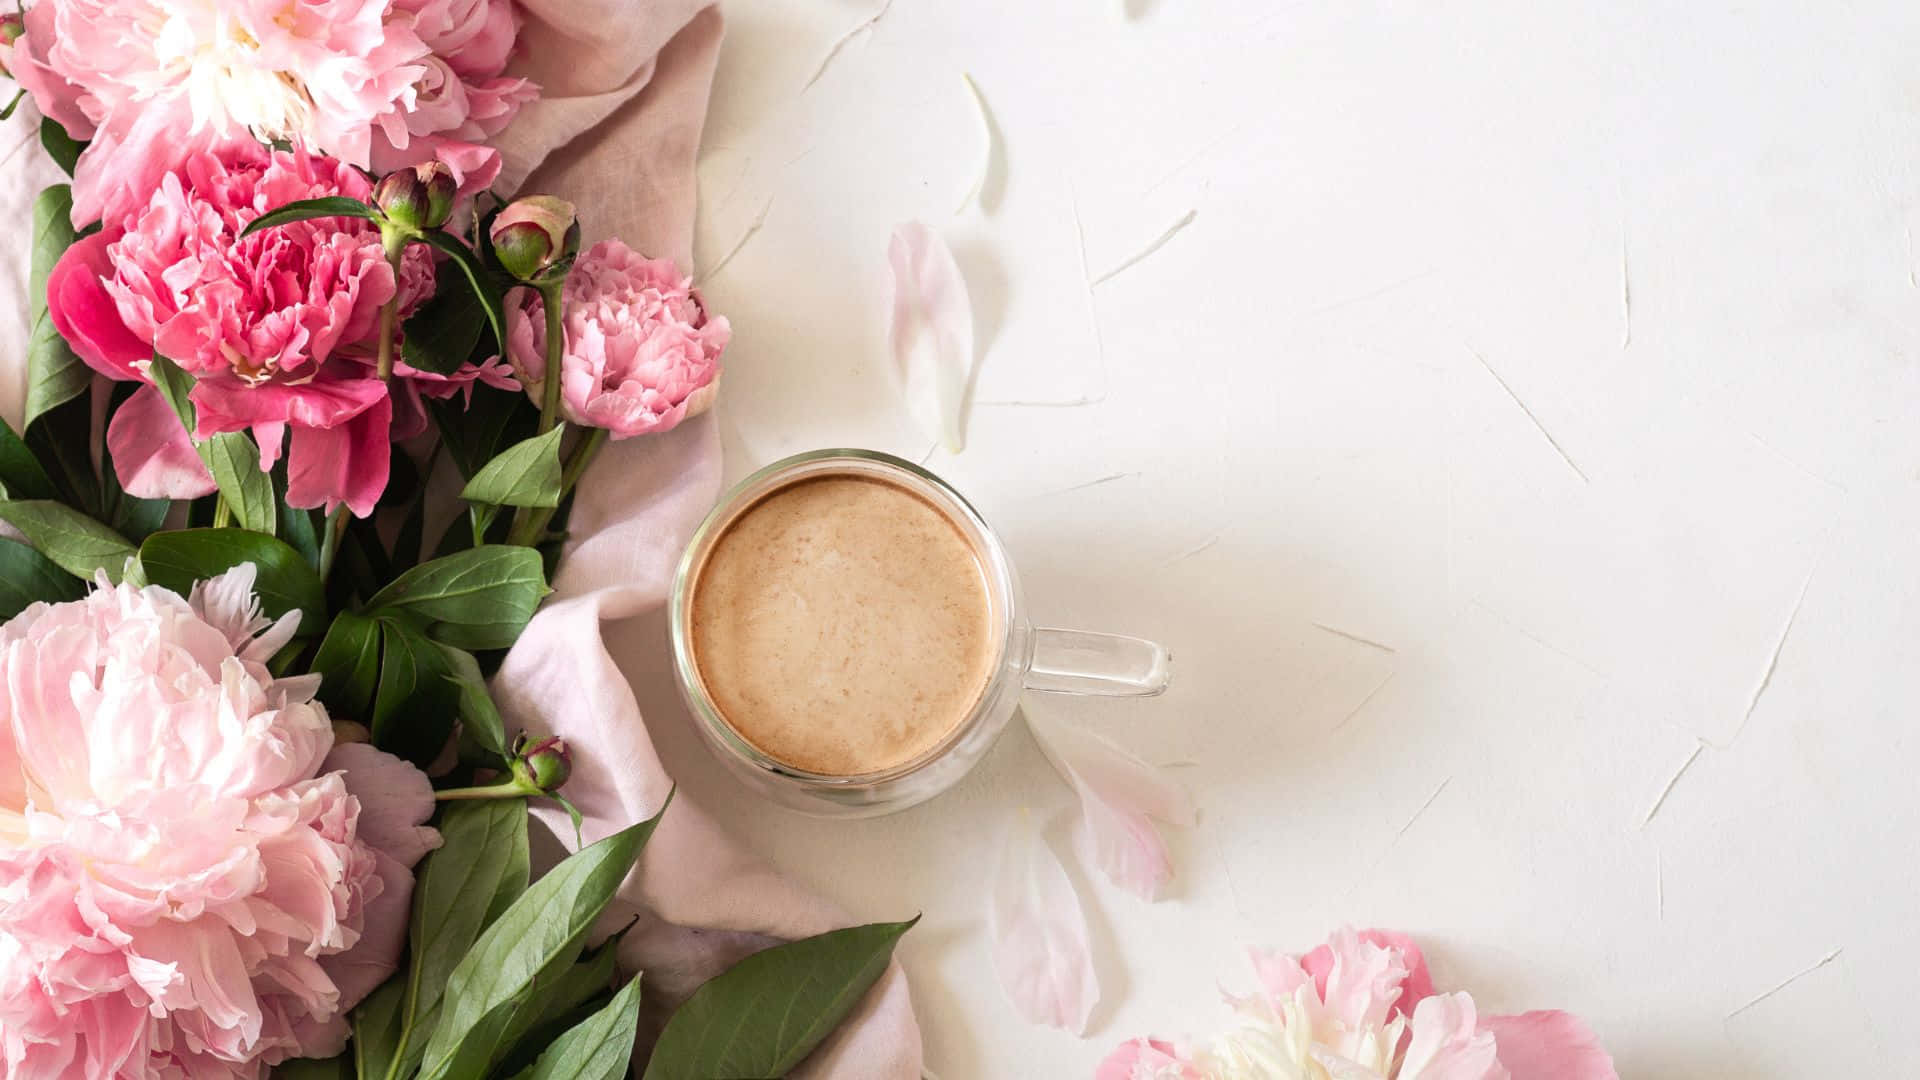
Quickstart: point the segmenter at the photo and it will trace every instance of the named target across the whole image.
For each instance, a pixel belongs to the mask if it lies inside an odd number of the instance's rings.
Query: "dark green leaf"
[[[8,499],[54,499],[57,494],[54,484],[26,444],[4,420],[0,418],[0,492]]]
[[[288,203],[256,218],[243,229],[241,236],[245,237],[261,230],[297,221],[331,217],[344,217],[377,220],[375,212],[359,200],[342,196],[325,196]]]
[[[446,232],[436,230],[423,233],[422,239],[430,245],[448,255],[453,263],[458,266],[482,309],[500,350],[505,351],[504,309],[502,297],[476,255],[464,242]]]
[[[127,560],[136,553],[133,545],[108,527],[63,504],[45,500],[0,501],[0,519],[14,526],[35,549],[61,568],[81,579],[91,581],[96,571],[105,571],[111,581],[119,582]]]
[[[444,444],[463,478],[470,478],[495,456],[502,446],[533,435],[538,419],[538,409],[523,391],[502,390],[477,383],[471,387],[471,401],[463,410],[457,401],[430,401],[429,406]]]
[[[278,521],[278,506],[270,476],[260,468],[260,454],[251,437],[243,432],[216,434],[196,447],[200,456],[207,466],[237,523],[247,529],[271,536],[275,534]]]
[[[541,974],[555,976],[573,961],[584,938],[634,864],[661,816],[656,816],[575,853],[537,881],[484,932],[457,965],[448,980],[441,1016],[428,1045],[420,1080],[438,1080],[484,1074],[503,1051],[500,1024],[511,1017],[520,1001]]]
[[[317,569],[319,562],[320,535],[315,523],[313,511],[289,507],[281,499],[277,503],[279,522],[277,534],[299,553],[309,564]],[[277,470],[284,467],[284,459],[276,469],[276,480],[284,491],[284,476]]]
[[[872,924],[827,933],[755,953],[704,985],[673,1014],[654,1049],[644,1080],[709,1080],[713,1078],[775,1078],[785,1076],[828,1036],[885,970],[897,940],[918,921]]]
[[[436,759],[452,736],[460,697],[442,649],[406,618],[383,617],[379,620],[382,630],[382,655],[377,693],[370,725],[375,745],[425,768]]]
[[[635,976],[604,1008],[556,1039],[530,1069],[520,1074],[516,1080],[618,1080],[625,1077],[637,1030],[641,981]]]
[[[364,720],[370,719],[380,669],[381,631],[379,624],[372,619],[349,612],[342,612],[334,617],[314,657],[311,671],[323,677],[319,696],[328,708],[342,717]]]
[[[516,443],[494,457],[464,487],[460,497],[469,501],[497,505],[550,508],[558,506],[562,474],[559,448],[566,427],[557,425],[546,434]]]
[[[352,1013],[352,1052],[355,1076],[368,1080],[386,1080],[396,1055],[401,1051],[404,1034],[403,1002],[407,989],[405,974],[396,974],[385,982],[359,1004]],[[404,1068],[394,1075],[405,1077],[411,1072]]]
[[[409,963],[400,994],[391,1001],[393,1037],[379,1048],[378,1061],[389,1064],[397,1054],[414,1062],[399,1074],[408,1076],[424,1051],[448,976],[493,915],[505,910],[526,888],[529,872],[526,804],[519,798],[450,803],[438,824],[444,843],[421,864],[413,895]]]
[[[431,636],[440,642],[464,649],[491,649],[511,646],[547,591],[539,553],[529,548],[504,545],[488,545],[424,563],[406,572],[370,599],[369,609],[403,611],[433,623]]]
[[[85,595],[87,586],[27,545],[7,538],[0,538],[0,621],[9,620],[35,601],[54,603],[78,599]]]
[[[502,1060],[499,1072],[510,1075],[527,1066],[556,1038],[605,1004],[615,977],[619,943],[627,932],[623,929],[554,978],[541,983],[538,993],[530,994],[501,1043],[514,1047]]]
[[[58,491],[58,499],[93,516],[102,516],[102,490],[96,476],[91,450],[92,438],[92,403],[90,394],[82,394],[41,414],[25,430],[25,443],[49,474]]]
[[[273,1080],[348,1080],[353,1075],[349,1058],[344,1054],[328,1059],[292,1059],[274,1067],[271,1075]]]
[[[443,288],[403,324],[402,360],[413,369],[444,375],[452,374],[471,360],[487,315],[471,288]]]
[[[39,130],[40,142],[52,158],[68,176],[73,176],[77,159],[88,144],[72,138],[61,124],[49,118],[43,118]]]
[[[140,545],[140,560],[149,581],[185,595],[195,582],[208,579],[243,563],[253,563],[256,569],[255,589],[265,614],[273,619],[295,609],[302,611],[301,634],[307,636],[318,634],[325,625],[324,588],[316,573],[294,549],[278,539],[240,528],[203,528],[157,532]]]
[[[471,653],[442,645],[453,680],[459,694],[458,714],[464,736],[496,758],[504,759],[507,751],[503,720],[489,692],[478,664]]]
[[[70,217],[72,204],[70,186],[63,184],[43,189],[34,202],[32,212],[33,229],[27,304],[27,313],[30,330],[28,346],[28,378],[22,429],[30,433],[37,420],[52,409],[81,395],[91,383],[91,373],[56,330],[47,311],[46,285],[53,266],[76,238]],[[58,132],[59,125],[43,120],[42,133],[44,139],[49,125]]]

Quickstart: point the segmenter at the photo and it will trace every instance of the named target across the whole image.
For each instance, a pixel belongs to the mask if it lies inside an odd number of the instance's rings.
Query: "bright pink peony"
[[[720,357],[731,335],[727,319],[708,315],[699,296],[671,260],[645,258],[617,240],[607,240],[584,252],[564,282],[565,336],[561,394],[566,417],[576,424],[608,429],[614,440],[668,429],[708,408],[716,391]],[[544,307],[536,290],[523,287],[508,310],[508,344],[511,361],[536,402],[541,399],[546,372]]]
[[[0,1073],[16,1078],[261,1077],[280,1059],[337,1054],[347,1037],[345,1012],[393,971],[404,937],[412,864],[439,840],[423,823],[434,806],[430,785],[416,769],[367,746],[332,747],[330,718],[313,700],[317,676],[276,679],[265,664],[295,632],[297,614],[272,622],[259,616],[250,564],[197,586],[188,600],[158,587],[101,586],[82,601],[31,607],[0,628]]]
[[[249,134],[264,140],[282,139],[364,166],[370,163],[373,126],[378,117],[412,106],[430,49],[413,30],[413,18],[393,12],[387,0],[41,0],[28,11],[27,32],[8,61],[43,112],[57,119],[77,138],[93,139],[76,170],[74,220],[115,219],[143,201],[165,172],[191,153]]]
[[[1404,935],[1379,930],[1345,931],[1303,957],[1256,949],[1251,956],[1261,991],[1244,998],[1228,997],[1240,1017],[1240,1027],[1205,1044],[1182,1048],[1163,1040],[1135,1039],[1120,1046],[1098,1067],[1096,1080],[1325,1080],[1328,1076],[1361,1080],[1619,1080],[1610,1059],[1588,1027],[1576,1017],[1558,1011],[1481,1017],[1468,993],[1435,994],[1421,951]]]
[[[251,429],[270,468],[286,443],[289,504],[301,508],[345,504],[358,516],[370,514],[387,481],[394,409],[387,384],[376,378],[371,358],[380,308],[399,290],[404,311],[433,292],[433,263],[423,246],[410,247],[398,282],[383,254],[376,226],[356,219],[332,218],[297,222],[240,238],[240,230],[261,213],[296,200],[325,195],[367,196],[371,185],[361,173],[339,162],[237,142],[195,155],[164,176],[144,204],[69,248],[48,279],[48,305],[53,323],[91,367],[113,379],[147,381],[145,364],[157,350],[196,378],[197,437]],[[122,485],[138,496],[181,498],[208,494],[214,485],[156,390],[142,389],[117,413],[107,434]]]

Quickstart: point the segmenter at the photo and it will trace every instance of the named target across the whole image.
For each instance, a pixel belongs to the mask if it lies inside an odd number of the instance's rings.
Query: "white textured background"
[[[875,0],[735,3],[702,165],[701,264],[712,268],[763,213],[764,225],[706,287],[736,327],[722,421],[734,476],[789,452],[838,443],[925,454],[891,387],[884,341],[886,236],[910,217],[937,224],[957,251],[975,298],[983,354],[966,452],[929,461],[973,498],[1009,539],[1038,619],[1158,637],[1176,650],[1176,688],[1151,703],[1054,705],[1158,761],[1186,761],[1205,820],[1173,838],[1180,873],[1171,899],[1150,906],[1082,874],[1107,991],[1088,1041],[1019,1023],[997,989],[983,935],[984,886],[1004,824],[1016,808],[1065,809],[1071,797],[1018,729],[953,793],[895,818],[854,824],[807,821],[740,796],[729,811],[757,848],[867,917],[927,913],[905,945],[933,1071],[946,1080],[1081,1076],[1120,1038],[1221,1027],[1216,980],[1244,984],[1243,943],[1309,948],[1340,923],[1401,927],[1428,943],[1439,978],[1498,1010],[1564,1006],[1592,1020],[1628,1078],[1920,1076],[1916,717],[1920,707],[1920,301],[1911,231],[1920,215],[1920,10],[1909,4],[1183,0],[900,0],[803,91],[831,42],[875,10]],[[955,216],[984,151],[961,72],[979,84],[1001,136],[984,203]],[[1193,225],[1088,297],[1075,231],[1076,203],[1096,278],[1195,209]],[[688,783],[724,784],[682,732],[661,726]],[[1649,807],[1702,745],[1650,823]]]

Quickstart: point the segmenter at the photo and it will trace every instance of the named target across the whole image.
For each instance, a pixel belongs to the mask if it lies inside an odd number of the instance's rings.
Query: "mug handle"
[[[1171,656],[1162,646],[1150,641],[1126,636],[1051,628],[1035,628],[1032,632],[1032,659],[1024,678],[1024,687],[1034,691],[1104,697],[1146,697],[1159,695],[1167,689],[1170,679]]]

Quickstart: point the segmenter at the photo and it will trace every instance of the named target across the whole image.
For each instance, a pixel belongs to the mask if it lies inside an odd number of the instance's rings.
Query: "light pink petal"
[[[1357,931],[1354,939],[1359,942],[1396,952],[1400,963],[1408,972],[1393,1006],[1392,1015],[1410,1015],[1417,1002],[1435,993],[1433,983],[1422,953],[1410,937],[1401,933],[1376,929]],[[1325,999],[1328,978],[1334,967],[1335,956],[1331,944],[1323,944],[1299,959],[1299,966],[1314,979],[1317,992]]]
[[[1508,1080],[1508,1074],[1496,1054],[1494,1037],[1477,1028],[1475,1005],[1466,993],[1430,995],[1415,1007],[1409,1027],[1409,1036],[1398,1080]]]
[[[407,938],[413,876],[408,867],[376,849],[376,876],[370,879],[363,901],[364,920],[358,940],[344,952],[321,957],[318,963],[339,993],[339,1006],[343,1014],[367,996],[398,969],[398,959]]]
[[[1092,732],[1046,717],[1029,703],[1023,706],[1029,726],[1047,757],[1075,789],[1081,800],[1082,818],[1076,836],[1084,854],[1116,884],[1145,899],[1155,900],[1174,872],[1166,846],[1151,819],[1187,826],[1197,821],[1197,811],[1189,793],[1158,768],[1144,762]]]
[[[1139,1038],[1127,1042],[1118,1047],[1097,1067],[1094,1080],[1204,1080],[1204,1074],[1190,1062],[1179,1056],[1172,1044],[1158,1039]]]
[[[1583,1020],[1566,1012],[1551,1010],[1482,1018],[1480,1030],[1495,1037],[1499,1059],[1513,1080],[1619,1080],[1611,1056],[1600,1046],[1597,1036]]]
[[[910,413],[929,435],[939,439],[948,451],[958,453],[964,446],[963,415],[975,361],[973,317],[965,282],[949,248],[936,230],[914,221],[896,228],[887,247],[892,286],[890,340],[895,367]]]
[[[1008,833],[990,898],[989,929],[996,969],[1002,986],[1018,1013],[1029,1021],[1083,1034],[1100,993],[1092,960],[1087,919],[1070,879],[1043,837],[1037,823],[1023,813]]]
[[[217,487],[177,415],[156,388],[143,385],[116,410],[107,428],[107,443],[120,485],[129,494],[139,498],[192,499],[212,493]]]
[[[365,743],[336,744],[321,764],[321,772],[343,771],[347,791],[359,801],[357,838],[397,861],[402,867],[410,867],[442,842],[437,831],[425,825],[435,809],[433,789],[427,776],[412,764]]]

